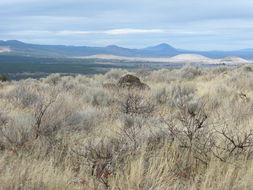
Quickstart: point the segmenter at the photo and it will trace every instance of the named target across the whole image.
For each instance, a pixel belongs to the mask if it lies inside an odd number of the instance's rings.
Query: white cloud
[[[24,36],[29,35],[46,35],[44,34],[53,35],[78,35],[97,34],[115,35],[132,34],[151,33],[164,33],[165,31],[166,30],[158,29],[113,29],[111,30],[97,30],[91,31],[73,30],[69,30],[55,31],[37,30],[27,30],[21,31],[9,32],[6,34],[11,35],[20,35]]]
[[[84,35],[98,34],[111,35],[117,35],[136,34],[161,33],[177,35],[214,35],[218,33],[214,31],[206,31],[202,30],[200,31],[192,30],[176,29],[172,30],[152,29],[113,29],[111,30],[65,30],[57,31],[37,30],[27,30],[21,31],[9,32],[6,34],[11,35],[23,36],[32,35],[52,35],[65,36]]]
[[[96,32],[92,31],[77,31],[66,30],[62,31],[52,32],[52,34],[61,35],[80,35],[93,34]]]
[[[109,35],[114,35],[129,34],[145,33],[164,33],[165,31],[161,29],[147,29],[149,30],[141,29],[115,29],[111,30],[107,30],[102,32]]]
[[[30,35],[43,35],[52,34],[53,32],[45,30],[25,30],[21,31],[17,31],[5,33],[8,35],[19,35],[23,36]]]

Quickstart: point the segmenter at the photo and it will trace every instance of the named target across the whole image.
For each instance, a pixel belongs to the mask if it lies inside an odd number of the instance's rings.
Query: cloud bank
[[[232,0],[228,1],[212,0],[137,0],[105,0],[54,0],[10,0],[8,1],[0,1],[0,21],[1,25],[0,30],[0,39],[16,39],[34,43],[51,44],[88,45],[97,45],[101,46],[116,43],[123,46],[130,47],[143,47],[164,42],[169,43],[176,47],[200,50],[221,49],[227,50],[234,49],[248,48],[252,47],[253,19],[253,0]]]

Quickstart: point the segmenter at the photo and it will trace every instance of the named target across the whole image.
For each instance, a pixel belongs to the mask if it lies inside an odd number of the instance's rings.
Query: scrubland
[[[248,190],[253,188],[253,116],[253,66],[247,65],[236,68],[220,67],[212,69],[202,69],[188,66],[178,70],[168,70],[164,69],[155,71],[139,70],[133,73],[121,69],[112,70],[103,75],[85,76],[62,76],[54,74],[42,79],[29,79],[17,81],[0,82],[0,190],[32,190],[57,189],[76,190],[80,189],[89,190],[189,190]],[[109,84],[116,84],[122,76],[129,73],[138,77],[144,83],[148,85],[150,89],[122,88]]]

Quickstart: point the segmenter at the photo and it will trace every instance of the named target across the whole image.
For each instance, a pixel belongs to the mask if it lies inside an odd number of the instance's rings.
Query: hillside
[[[156,46],[149,47],[140,49],[133,49],[121,47],[115,45],[111,45],[104,47],[75,46],[55,45],[40,45],[24,43],[16,40],[11,40],[7,41],[0,41],[0,47],[8,47],[10,51],[0,51],[1,54],[18,55],[26,56],[49,57],[61,57],[86,56],[90,56],[100,54],[106,54],[118,56],[133,57],[161,57],[166,58],[174,56],[181,54],[197,54],[211,58],[220,59],[229,56],[237,56],[246,59],[253,59],[253,49],[249,49],[234,51],[198,51],[184,50],[175,48],[168,44],[163,43]]]
[[[0,46],[0,53],[7,53],[11,52],[11,49],[7,46]]]
[[[242,64],[246,64],[250,62],[249,61],[245,59],[239,57],[233,56],[228,56],[230,57],[226,57],[220,60],[220,61],[225,63],[227,64],[231,63],[230,64],[238,63]]]
[[[211,65],[217,64],[215,65],[224,64],[232,65],[243,64],[248,64],[253,63],[253,61],[234,56],[226,57],[222,59],[214,59],[206,57],[201,55],[195,54],[180,54],[176,56],[165,58],[158,58],[152,57],[148,58],[138,57],[131,57],[119,56],[103,54],[97,54],[99,55],[86,56],[74,57],[74,58],[87,60],[92,59],[101,60],[101,62],[106,61],[112,60],[119,61],[123,61],[127,63],[137,62],[150,63],[159,63],[186,64],[197,64],[208,65],[213,64]]]
[[[176,62],[174,63],[180,62],[180,63],[184,62],[182,63],[189,62],[207,62],[211,60],[211,59],[208,58],[204,56],[196,54],[181,54],[170,58],[169,61],[172,62]]]

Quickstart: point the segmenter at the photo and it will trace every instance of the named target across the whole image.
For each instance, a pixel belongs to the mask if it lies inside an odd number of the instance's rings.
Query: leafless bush
[[[244,130],[235,126],[236,127],[229,127],[229,124],[226,124],[227,120],[235,124],[240,125],[242,121],[246,121],[246,118],[240,118],[230,115],[236,120],[225,118],[219,118],[217,123],[208,122],[208,114],[206,113],[205,104],[201,99],[195,99],[197,98],[189,100],[179,103],[175,109],[177,110],[175,117],[170,120],[164,121],[168,128],[170,133],[174,136],[177,143],[178,143],[179,147],[190,151],[193,158],[197,160],[206,165],[210,162],[213,155],[220,161],[227,162],[235,159],[238,160],[242,160],[247,157],[252,159],[253,135],[252,130]],[[237,107],[236,112],[240,115],[242,113]],[[219,127],[224,124],[224,127]]]
[[[57,126],[53,125],[48,125],[43,121],[46,119],[45,116],[50,107],[55,101],[55,99],[53,99],[48,102],[48,103],[43,104],[45,103],[38,104],[34,113],[35,122],[32,127],[33,127],[34,131],[35,139],[36,139],[40,136],[46,136],[51,137],[53,131],[54,132],[57,128]]]
[[[124,146],[116,139],[108,138],[99,138],[97,139],[93,139],[86,142],[86,145],[77,148],[72,151],[76,153],[76,154],[84,158],[85,158],[90,169],[90,175],[94,176],[96,180],[104,185],[107,190],[109,187],[109,177],[115,172],[116,168],[116,167],[123,159],[126,152],[126,150]]]
[[[191,98],[184,98],[184,96],[181,96],[180,101],[175,101],[175,113],[172,118],[163,120],[166,125],[167,125],[169,133],[175,141],[174,144],[180,148],[184,149],[185,151],[189,151],[188,160],[190,162],[191,158],[195,160],[200,162],[205,165],[210,161],[211,155],[211,151],[213,147],[213,131],[211,127],[208,123],[208,116],[205,109],[205,103],[201,99]]]
[[[123,98],[120,103],[120,112],[125,113],[123,114],[136,115],[147,115],[151,114],[154,110],[154,104],[149,101],[142,96],[141,96],[137,94],[131,93],[127,93]]]
[[[253,153],[252,146],[253,148],[253,130],[249,129],[250,130],[242,130],[235,126],[232,128],[225,123],[223,127],[220,129],[216,129],[216,133],[217,133],[216,139],[220,139],[215,141],[215,150],[213,150],[213,154],[219,159],[222,161],[227,162],[235,160],[233,159],[237,160],[252,159]]]
[[[68,93],[66,94],[63,93],[59,94],[54,94],[50,97],[49,97],[41,103],[36,105],[34,112],[35,123],[34,123],[33,127],[35,131],[36,137],[37,138],[40,136],[46,137],[50,138],[55,136],[59,130],[65,130],[72,127],[78,123],[80,121],[73,121],[73,117],[77,118],[73,115],[77,110],[76,105],[73,100],[69,95]]]
[[[144,136],[144,131],[145,131],[144,127],[144,123],[143,119],[139,117],[135,117],[130,115],[125,115],[127,114],[123,115],[122,114],[121,121],[122,122],[119,133],[119,138],[121,139],[122,143],[128,145],[128,146],[133,148],[133,150],[135,150],[143,144],[141,141],[142,140],[142,136]]]

